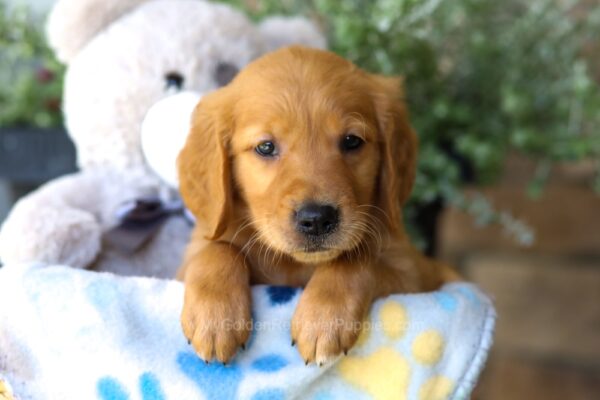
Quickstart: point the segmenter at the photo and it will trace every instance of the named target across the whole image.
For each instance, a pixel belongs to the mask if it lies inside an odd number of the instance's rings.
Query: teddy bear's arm
[[[67,265],[82,268],[88,266],[95,258],[101,247],[101,228],[98,218],[98,206],[103,184],[100,175],[87,172],[80,172],[51,181],[18,201],[0,229],[0,260],[6,265],[30,262],[38,262]]]

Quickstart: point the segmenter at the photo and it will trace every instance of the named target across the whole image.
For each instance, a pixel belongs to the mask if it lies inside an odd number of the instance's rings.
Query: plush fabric
[[[9,384],[16,399],[59,399],[142,400],[191,399],[224,400],[236,398],[253,400],[276,399],[395,399],[435,400],[440,399],[467,399],[484,364],[492,339],[495,315],[491,301],[473,285],[466,283],[448,284],[438,292],[409,295],[394,295],[375,303],[362,336],[350,353],[322,367],[306,366],[290,342],[289,322],[302,290],[294,288],[258,286],[253,288],[253,333],[246,350],[240,352],[232,364],[226,366],[216,363],[206,364],[198,358],[181,333],[179,318],[183,294],[182,284],[176,281],[118,276],[57,266],[10,265],[0,270],[0,380],[7,393]]]

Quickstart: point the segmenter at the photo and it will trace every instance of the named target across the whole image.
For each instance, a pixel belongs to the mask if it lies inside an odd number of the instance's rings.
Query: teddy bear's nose
[[[165,75],[166,90],[167,89],[172,89],[181,90],[183,87],[185,79],[179,72],[170,72]]]

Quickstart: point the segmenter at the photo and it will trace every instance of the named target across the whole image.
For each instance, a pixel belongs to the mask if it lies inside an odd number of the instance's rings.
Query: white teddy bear
[[[48,26],[49,39],[59,58],[68,65],[65,81],[64,109],[68,131],[76,146],[80,172],[53,180],[18,202],[0,230],[0,258],[5,265],[35,262],[66,265],[130,275],[174,277],[191,229],[191,224],[184,216],[175,190],[174,155],[181,146],[190,106],[204,94],[226,84],[241,67],[266,52],[291,43],[323,48],[326,41],[313,24],[302,18],[272,17],[255,26],[246,16],[226,5],[197,0],[59,0],[50,14]],[[150,113],[144,125],[148,138],[143,148],[167,182],[149,168],[141,143],[141,129],[145,116],[154,104],[178,92],[184,92],[177,101],[168,101],[169,107],[159,106],[159,112]],[[166,116],[164,110],[179,110],[181,104],[181,112]]]

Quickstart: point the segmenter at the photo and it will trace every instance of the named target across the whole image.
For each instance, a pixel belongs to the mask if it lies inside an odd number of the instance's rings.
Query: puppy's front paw
[[[218,293],[214,290],[200,287],[186,287],[184,303],[181,319],[182,326],[184,334],[192,344],[197,354],[204,360],[208,362],[215,358],[219,361],[225,363],[229,362],[240,347],[244,347],[249,337],[252,328],[250,309],[251,304],[249,287],[229,288]]]
[[[348,351],[355,343],[360,333],[365,307],[357,302],[352,303],[337,296],[312,290],[308,287],[302,295],[292,320],[291,330],[293,343],[297,344],[299,353],[306,363],[315,362],[320,365],[344,352]]]

